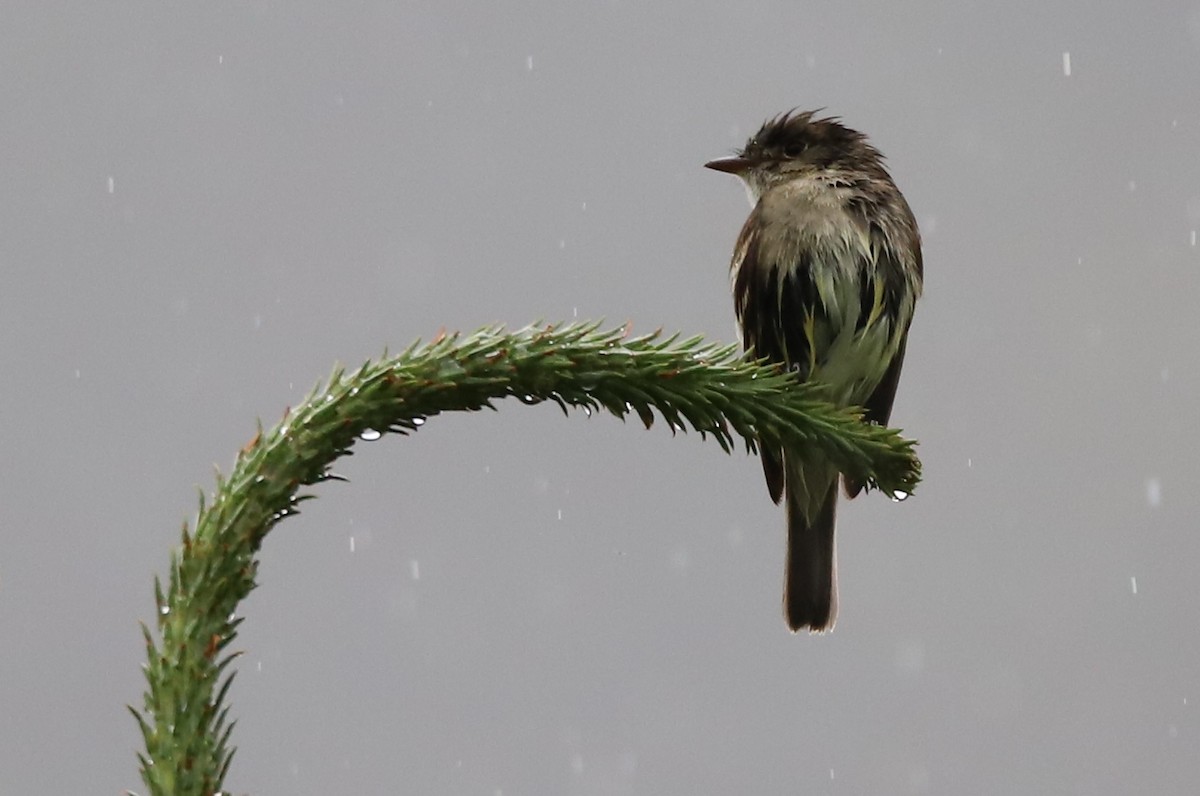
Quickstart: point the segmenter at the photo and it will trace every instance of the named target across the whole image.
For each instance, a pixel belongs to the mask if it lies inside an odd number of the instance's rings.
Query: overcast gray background
[[[926,482],[902,505],[874,495],[840,511],[841,619],[831,637],[790,636],[779,613],[784,518],[768,499],[757,461],[666,430],[506,402],[497,414],[437,417],[415,436],[361,444],[301,517],[278,526],[264,547],[260,589],[244,604],[231,791],[261,794],[380,793],[526,794],[1192,793],[1200,780],[1200,497],[1200,3],[1085,3],[476,3],[262,3],[4,3],[0,41],[0,794],[142,791],[134,757],[140,738],[123,704],[141,702],[143,649],[136,621],[152,618],[152,575],[164,572],[179,526],[262,419],[271,424],[329,370],[449,329],[578,318],[734,338],[726,262],[748,206],[737,180],[700,167],[744,141],[764,117],[794,106],[829,108],[883,149],[924,230],[926,278],[893,420],[921,442]]]

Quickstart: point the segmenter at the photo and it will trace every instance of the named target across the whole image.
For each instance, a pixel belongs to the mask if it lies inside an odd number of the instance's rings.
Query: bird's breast
[[[734,261],[734,287],[760,285],[757,303],[744,298],[740,302],[754,317],[760,336],[775,332],[789,364],[798,367],[807,379],[830,387],[830,399],[842,404],[859,404],[866,400],[884,375],[911,317],[911,302],[899,315],[880,312],[886,268],[895,266],[863,217],[852,210],[845,197],[832,188],[797,179],[762,196],[743,234],[743,246]]]

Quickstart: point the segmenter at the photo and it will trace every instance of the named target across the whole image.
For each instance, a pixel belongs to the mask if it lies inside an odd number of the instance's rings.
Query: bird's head
[[[864,135],[842,124],[836,117],[816,118],[817,111],[798,112],[793,110],[767,120],[740,151],[731,156],[710,161],[705,167],[733,174],[744,180],[753,202],[773,187],[793,179],[830,171],[851,170],[874,172],[883,169],[881,154],[870,145]]]

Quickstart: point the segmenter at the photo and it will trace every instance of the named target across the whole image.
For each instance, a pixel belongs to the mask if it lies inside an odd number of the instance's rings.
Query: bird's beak
[[[745,157],[735,156],[730,156],[713,160],[706,163],[704,167],[723,172],[739,175],[751,166],[751,161]]]

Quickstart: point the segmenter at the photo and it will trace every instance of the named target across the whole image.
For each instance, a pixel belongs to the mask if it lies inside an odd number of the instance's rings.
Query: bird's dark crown
[[[819,110],[798,112],[794,109],[766,121],[759,130],[749,139],[739,155],[753,161],[801,160],[826,167],[845,163],[859,167],[882,164],[882,155],[867,142],[866,136],[842,124],[838,117],[815,118]]]

